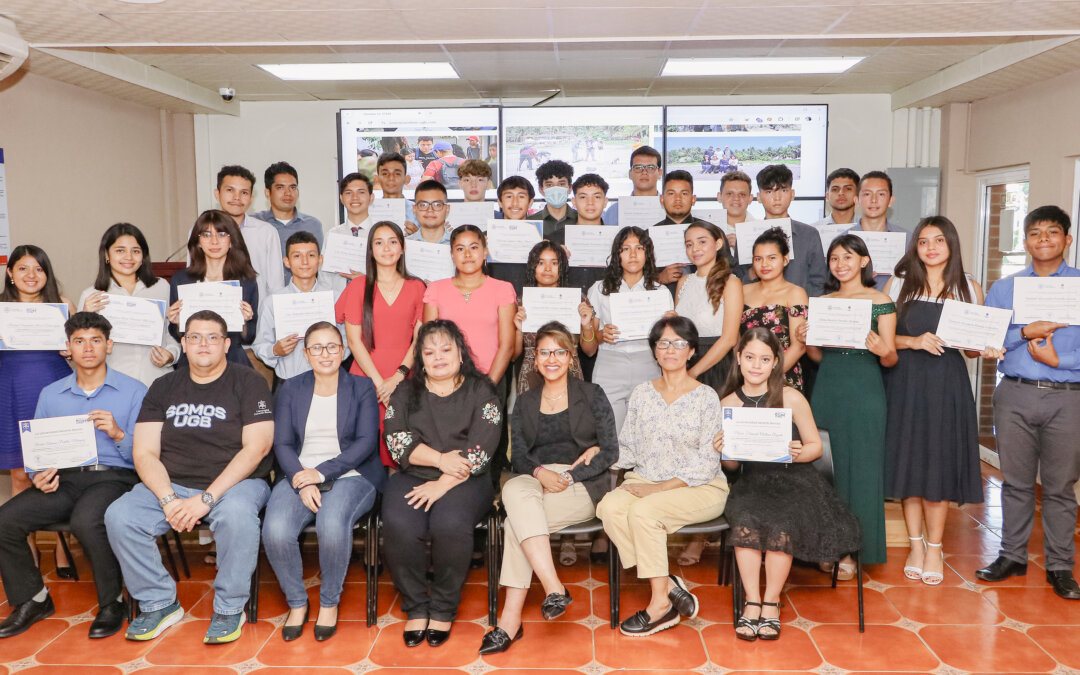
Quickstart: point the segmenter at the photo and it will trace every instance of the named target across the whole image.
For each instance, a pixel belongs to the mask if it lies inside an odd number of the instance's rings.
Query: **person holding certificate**
[[[668,534],[686,525],[716,519],[724,510],[729,488],[720,465],[720,455],[713,451],[713,439],[722,424],[718,393],[688,375],[687,364],[700,345],[694,323],[685,317],[671,316],[659,320],[649,333],[648,345],[661,370],[660,376],[634,387],[623,428],[619,432],[619,456],[614,468],[629,469],[620,487],[607,493],[595,510],[613,544],[617,547],[623,568],[636,567],[639,579],[648,579],[651,595],[648,605],[621,623],[620,631],[627,636],[647,636],[677,625],[682,617],[695,618],[699,607],[698,599],[690,593],[684,580],[670,573],[668,562]]]
[[[613,240],[609,262],[602,279],[591,286],[587,295],[589,304],[595,309],[597,317],[593,323],[593,332],[599,336],[598,340],[586,340],[582,336],[581,349],[588,356],[597,355],[592,380],[603,388],[615,413],[617,430],[621,428],[627,413],[628,400],[635,386],[658,377],[660,370],[645,338],[621,339],[618,325],[614,325],[610,297],[618,293],[657,292],[661,301],[655,308],[655,320],[675,308],[669,291],[659,283],[651,239],[647,231],[637,227],[624,227]]]
[[[277,392],[274,453],[283,472],[272,490],[263,520],[263,538],[266,554],[291,610],[282,628],[282,637],[286,642],[300,638],[310,610],[304,579],[299,538],[304,528],[314,521],[318,536],[320,577],[319,610],[313,633],[317,642],[329,639],[336,631],[341,594],[352,551],[354,523],[371,508],[386,479],[386,471],[379,458],[377,437],[379,433],[377,396],[370,380],[340,370],[345,350],[338,326],[328,322],[317,322],[305,332],[303,350],[310,369],[286,381]]]
[[[89,638],[104,638],[121,630],[126,612],[121,597],[123,586],[120,567],[105,534],[104,513],[108,506],[138,482],[132,458],[133,430],[147,386],[107,365],[106,358],[113,344],[109,338],[111,326],[105,318],[91,312],[79,312],[66,321],[65,330],[75,372],[43,388],[33,416],[37,419],[85,415],[93,422],[97,456],[95,464],[72,467],[61,463],[33,475],[33,488],[24,490],[0,507],[0,572],[11,613],[0,625],[0,639],[18,635],[54,612],[54,605],[28,546],[27,536],[39,528],[68,521],[91,565],[100,609],[89,630]]]
[[[374,199],[373,181],[366,174],[354,172],[347,175],[339,181],[339,199],[346,213],[346,219],[340,224],[333,227],[326,233],[325,244],[322,248],[323,255],[328,254],[338,237],[353,237],[366,239],[375,221],[369,214],[369,209]],[[362,273],[359,271],[337,272],[342,277],[348,280],[354,279]]]
[[[233,218],[223,211],[207,210],[198,217],[187,242],[190,262],[188,267],[175,273],[170,280],[169,306],[167,317],[170,323],[169,332],[178,340],[183,332],[178,328],[183,301],[178,299],[178,286],[192,283],[230,281],[238,283],[242,290],[242,299],[239,310],[244,321],[243,330],[228,333],[230,345],[227,355],[229,362],[252,367],[251,361],[245,352],[244,345],[249,345],[256,339],[259,298],[255,271],[250,262],[250,258],[242,235]],[[186,351],[177,361],[177,369],[187,364]]]
[[[413,350],[416,333],[422,321],[425,285],[407,272],[404,251],[406,237],[398,225],[390,221],[380,221],[368,234],[366,274],[351,281],[336,303],[335,312],[339,323],[344,322],[347,344],[354,357],[350,370],[351,374],[370,378],[376,389],[380,410],[380,430],[386,404],[394,391],[408,375],[413,363]],[[384,441],[380,439],[380,455],[385,466],[396,466],[387,449]]]
[[[886,380],[887,418],[885,445],[885,496],[902,500],[908,536],[912,543],[905,567],[905,576],[936,586],[944,580],[942,540],[950,500],[962,504],[983,502],[977,412],[966,365],[960,351],[947,348],[935,334],[945,298],[982,304],[982,288],[964,273],[960,240],[953,223],[941,215],[922,219],[913,232],[912,241],[884,290],[898,306],[896,345],[899,359]],[[985,358],[1001,358],[1001,351],[988,348],[981,354]],[[971,358],[979,357],[979,352],[964,352]]]
[[[31,487],[31,482],[25,471],[20,449],[19,421],[32,418],[40,392],[47,385],[71,374],[71,368],[62,353],[56,350],[4,350],[0,355],[0,399],[6,403],[0,407],[0,470],[10,469],[13,496]],[[66,298],[62,296],[48,256],[45,251],[34,245],[15,246],[8,257],[3,289],[0,293],[0,302],[41,303],[65,304],[73,315],[74,309]],[[61,555],[62,551],[58,546],[57,574],[63,578],[75,578],[74,570]],[[31,542],[31,551],[38,557],[36,545]]]
[[[149,247],[143,234],[136,226],[126,223],[117,223],[106,230],[99,246],[99,270],[94,284],[82,292],[77,305],[83,311],[100,312],[108,307],[110,295],[144,298],[169,305],[169,286],[153,275]],[[115,343],[107,360],[111,367],[139,380],[148,386],[156,379],[172,370],[171,365],[180,355],[180,346],[169,332],[163,316],[159,324],[160,342],[156,345]]]
[[[446,223],[452,207],[448,202],[446,186],[434,180],[425,180],[417,186],[414,195],[415,201],[412,208],[419,230],[408,236],[409,240],[420,240],[438,244],[450,244],[450,232]]]
[[[744,332],[736,348],[738,368],[732,369],[722,403],[723,407],[786,408],[792,412],[791,462],[723,461],[725,470],[742,470],[732,488],[726,511],[740,577],[746,597],[736,628],[736,636],[745,641],[780,639],[780,598],[794,557],[803,560],[836,560],[860,547],[859,522],[811,463],[822,454],[822,442],[809,404],[802,394],[785,383],[783,349],[774,333],[760,326]],[[721,430],[712,441],[717,454],[724,452],[724,435]],[[766,581],[763,593],[760,584],[763,552]]]
[[[279,318],[275,309],[275,296],[285,297],[308,293],[331,293],[336,303],[346,283],[337,276],[319,271],[323,260],[316,238],[309,232],[300,230],[290,235],[286,243],[286,257],[282,260],[291,277],[289,284],[272,296],[260,302],[256,338],[252,346],[254,354],[275,373],[275,390],[279,383],[309,370],[311,366],[301,345],[302,337],[299,332],[293,332],[278,339],[277,323]],[[297,313],[308,321],[317,317],[305,313]],[[343,342],[345,338],[345,326],[338,326]]]
[[[1073,537],[1078,515],[1074,489],[1078,477],[1077,442],[1080,431],[1080,327],[1041,320],[1026,324],[1011,323],[1005,342],[1005,355],[998,367],[1004,376],[994,394],[994,421],[1003,478],[1002,498],[1004,521],[1001,548],[995,561],[975,573],[979,580],[995,582],[1027,573],[1028,545],[1035,517],[1036,497],[1036,475],[1041,476],[1042,514],[1046,577],[1058,596],[1070,600],[1080,599],[1080,587],[1073,576],[1075,546]],[[1069,214],[1057,206],[1044,206],[1031,210],[1024,219],[1025,247],[1033,262],[1021,272],[996,282],[987,293],[986,305],[1008,309],[1018,307],[1015,280],[1026,277],[1059,278],[1080,278],[1080,270],[1065,264],[1065,253],[1072,243]]]
[[[884,503],[884,452],[886,417],[886,398],[881,368],[890,368],[898,361],[895,345],[896,309],[890,298],[875,288],[875,274],[865,242],[855,235],[847,234],[833,239],[827,256],[830,276],[825,285],[826,298],[871,300],[871,330],[865,337],[865,348],[806,347],[808,356],[820,365],[811,399],[812,408],[819,427],[829,431],[833,460],[835,489],[859,519],[862,532],[861,563],[866,564],[886,563],[886,541]],[[853,578],[857,568],[851,559],[844,558],[837,576],[842,580]],[[805,345],[807,324],[815,319],[812,314],[796,335]],[[831,574],[830,560],[821,569]]]
[[[806,350],[802,342],[792,339],[805,321],[808,299],[806,291],[800,286],[785,279],[784,271],[789,261],[790,246],[787,236],[780,228],[773,228],[761,234],[755,241],[753,248],[753,271],[759,281],[743,286],[744,306],[741,318],[741,328],[743,332],[759,327],[767,328],[776,336],[784,350],[784,369],[786,384],[802,392],[804,382],[800,359]]]

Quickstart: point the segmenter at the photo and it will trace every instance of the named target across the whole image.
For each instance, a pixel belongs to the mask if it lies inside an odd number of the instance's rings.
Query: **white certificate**
[[[586,267],[606,267],[611,251],[611,246],[622,226],[608,226],[566,225],[564,229],[566,247],[570,252],[569,262],[571,266]]]
[[[823,223],[815,226],[818,231],[824,254],[828,256],[830,244],[836,238],[848,232],[855,225],[850,223],[843,224],[829,223]]]
[[[611,316],[610,324],[614,325],[619,331],[617,342],[647,338],[653,326],[672,306],[671,296],[667,289],[633,292],[617,292],[608,296]]]
[[[1014,281],[1013,297],[1014,323],[1026,324],[1042,320],[1073,325],[1080,325],[1080,277],[1016,277]]]
[[[323,265],[322,269],[329,272],[341,273],[366,272],[366,261],[367,232],[363,231],[360,236],[339,232],[332,232],[328,234],[324,248]]]
[[[24,467],[28,471],[40,471],[51,468],[66,468],[97,464],[97,450],[94,424],[85,414],[59,417],[34,419],[20,421],[19,425]]]
[[[526,263],[530,250],[543,239],[541,234],[543,225],[542,221],[520,220],[490,219],[488,223],[487,234],[487,244],[490,262],[505,263]]]
[[[666,214],[661,204],[658,196],[624,196],[617,199],[618,215],[618,223],[620,227],[633,226],[648,229],[666,218]]]
[[[106,294],[107,303],[98,313],[108,319],[112,326],[110,338],[117,343],[144,345],[162,345],[163,328],[166,317],[166,301],[116,294]]]
[[[856,228],[850,232],[863,239],[867,246],[871,259],[871,264],[876,274],[891,274],[897,263],[906,252],[907,244],[907,235],[903,232],[888,232],[866,231]]]
[[[402,198],[389,199],[381,198],[377,198],[369,205],[368,214],[373,223],[386,220],[393,222],[404,229],[407,218],[406,211],[408,205],[406,199]]]
[[[935,334],[949,347],[982,352],[987,346],[998,350],[1003,347],[1012,316],[1012,310],[945,299]]]
[[[722,460],[774,462],[789,463],[793,460],[790,453],[790,444],[792,440],[792,409],[737,407],[724,407],[722,414],[723,443]]]
[[[780,227],[787,236],[789,247],[788,259],[793,261],[795,256],[790,218],[780,218],[768,220],[749,220],[736,224],[736,235],[738,259],[738,264],[753,264],[753,249],[756,239],[764,232],[775,227]]]
[[[64,324],[68,317],[69,307],[63,303],[40,303],[0,302],[0,350],[62,350],[67,348]]]
[[[495,202],[489,201],[482,201],[478,202],[454,202],[450,204],[447,219],[451,229],[464,224],[470,224],[485,229],[489,220],[494,220]]]
[[[686,224],[657,226],[648,229],[649,235],[653,244],[656,267],[662,268],[672,264],[690,264],[686,255],[685,236]]]
[[[713,224],[723,229],[727,224],[727,212],[720,203],[714,202],[704,202],[698,201],[693,207],[692,214],[696,220],[703,220]],[[689,225],[689,223],[684,223],[684,225]]]
[[[214,311],[226,321],[228,332],[241,332],[244,328],[244,321],[240,306],[243,299],[241,286],[235,281],[223,281],[219,282],[201,282],[177,286],[178,299],[183,301],[179,321],[180,330],[183,331],[189,316],[199,311],[206,310]]]
[[[581,302],[581,291],[577,288],[557,288],[523,287],[522,292],[522,300],[526,315],[521,331],[529,333],[538,331],[540,327],[551,321],[559,321],[573,334],[580,334],[580,316],[577,310]]]
[[[868,299],[851,299],[820,297],[814,297],[809,299],[807,325],[807,345],[866,349],[866,338],[871,329],[872,301]]]
[[[272,296],[275,325],[275,339],[279,340],[290,335],[296,335],[302,338],[309,327],[320,321],[335,322],[334,293],[328,290],[299,293],[279,293]]]
[[[417,240],[410,240],[406,242],[405,253],[406,268],[410,274],[429,283],[454,276],[455,269],[451,254],[450,245]]]

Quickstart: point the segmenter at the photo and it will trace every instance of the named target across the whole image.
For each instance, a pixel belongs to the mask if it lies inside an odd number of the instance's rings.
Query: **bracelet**
[[[1024,333],[1026,326],[1022,326],[1020,330],[1020,337],[1024,340],[1029,342],[1030,338],[1027,338]]]
[[[567,481],[568,487],[574,485],[575,481],[573,477],[569,471],[560,472],[560,476],[564,478]]]
[[[441,472],[441,461],[443,457],[443,453],[440,453],[437,462],[436,468]]]
[[[584,333],[582,333],[581,342],[585,343],[594,341],[596,337],[596,332],[595,329],[591,337],[587,339],[584,337]]]
[[[539,472],[543,467],[541,466],[537,466],[532,473],[532,478],[536,478]]]

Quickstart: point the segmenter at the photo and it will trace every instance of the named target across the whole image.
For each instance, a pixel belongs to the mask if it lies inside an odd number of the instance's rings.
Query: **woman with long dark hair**
[[[169,286],[153,275],[150,250],[146,238],[138,227],[128,223],[118,223],[109,227],[102,236],[98,251],[99,268],[94,284],[82,292],[77,304],[82,311],[99,312],[108,305],[110,295],[145,298],[169,304]],[[157,378],[171,371],[171,365],[180,355],[180,345],[168,331],[168,325],[163,319],[161,342],[157,345],[144,345],[115,343],[107,361],[109,366],[141,381],[148,386]]]
[[[348,285],[336,304],[337,319],[345,323],[348,345],[354,357],[350,372],[355,375],[367,375],[375,385],[380,405],[380,420],[391,395],[406,377],[413,365],[413,348],[416,334],[422,321],[425,284],[407,273],[404,256],[405,238],[399,226],[391,221],[380,221],[368,230],[366,274],[353,279]],[[385,466],[395,466],[384,443],[380,441],[380,455]]]
[[[983,290],[964,272],[960,240],[953,223],[941,215],[922,219],[915,228],[909,246],[884,290],[897,304],[896,346],[899,358],[886,380],[888,408],[885,441],[885,495],[903,500],[904,516],[911,547],[904,569],[906,577],[934,586],[944,581],[942,539],[950,500],[962,504],[983,502],[979,450],[977,414],[965,360],[958,350],[946,348],[943,341],[934,334],[945,299],[982,304]],[[1000,350],[988,349],[981,354],[986,358],[1002,358]],[[971,359],[981,355],[977,352],[965,352]]]
[[[646,338],[627,340],[620,339],[619,327],[613,324],[609,297],[614,293],[662,290],[667,292],[667,311],[674,310],[674,305],[666,288],[659,283],[652,240],[646,230],[633,226],[623,228],[615,237],[604,276],[589,289],[587,298],[597,314],[592,332],[597,339],[587,340],[582,335],[581,348],[588,356],[597,355],[592,380],[604,389],[615,414],[617,428],[621,429],[630,396],[637,385],[657,378],[661,372]]]
[[[182,332],[179,325],[182,301],[178,299],[178,287],[192,283],[230,281],[238,282],[242,290],[240,309],[244,322],[243,330],[230,332],[226,336],[232,341],[226,357],[229,362],[251,367],[251,363],[243,347],[250,345],[256,338],[259,297],[255,271],[250,262],[250,257],[239,228],[232,217],[220,210],[206,210],[198,217],[187,241],[190,262],[188,267],[175,273],[170,280],[169,307],[167,314],[173,338],[179,339]],[[176,367],[187,365],[186,355],[181,354]]]
[[[503,408],[489,379],[476,367],[462,331],[451,321],[436,319],[423,324],[416,338],[413,372],[406,384],[395,391],[385,412],[385,433],[388,450],[401,469],[388,479],[382,509],[385,557],[406,616],[403,635],[406,646],[415,647],[425,640],[433,647],[443,644],[449,637],[469,568],[475,524],[492,508],[493,484],[488,475],[490,461],[502,435]]]

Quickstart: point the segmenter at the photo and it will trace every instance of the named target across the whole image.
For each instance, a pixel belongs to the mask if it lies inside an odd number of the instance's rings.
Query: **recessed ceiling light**
[[[283,80],[330,81],[361,80],[413,80],[458,79],[459,75],[448,62],[391,62],[387,63],[305,63],[283,64],[259,64],[259,67]]]
[[[668,58],[660,76],[724,76],[757,75],[821,74],[832,74],[845,72],[866,57],[776,57],[774,58]]]

